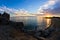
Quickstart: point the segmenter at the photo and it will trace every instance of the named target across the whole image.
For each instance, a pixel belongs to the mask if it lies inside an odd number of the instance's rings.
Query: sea
[[[19,16],[15,17],[11,17],[10,20],[12,21],[19,22],[23,22],[24,24],[24,29],[29,30],[43,30],[50,26],[51,22],[51,19],[46,19],[45,17],[37,16]]]

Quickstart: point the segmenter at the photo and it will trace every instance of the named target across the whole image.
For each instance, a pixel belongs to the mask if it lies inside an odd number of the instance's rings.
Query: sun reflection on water
[[[51,23],[51,19],[46,19],[46,27],[48,28],[49,27]]]

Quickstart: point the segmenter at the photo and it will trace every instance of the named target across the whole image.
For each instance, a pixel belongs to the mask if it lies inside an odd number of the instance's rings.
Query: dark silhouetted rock
[[[0,20],[2,20],[2,24],[8,24],[10,19],[10,15],[8,13],[4,12],[2,15],[2,19]]]
[[[51,20],[51,24],[49,28],[45,30],[47,31],[46,32],[48,31],[50,34],[48,35],[46,40],[60,40],[60,17],[52,17]],[[49,37],[49,38],[48,39],[48,37]]]
[[[35,37],[38,36],[38,38],[41,37],[45,38],[43,39],[46,40],[60,40],[60,17],[51,17],[46,19],[51,19],[51,24],[47,29],[43,30],[40,31],[40,35],[37,34]]]
[[[17,29],[22,30],[22,29],[24,26],[23,22],[15,22],[11,21],[10,20],[9,25],[12,26]]]
[[[10,15],[8,13],[4,12],[2,15],[2,17],[9,21],[10,19]]]
[[[51,23],[51,26],[57,29],[60,29],[60,17],[53,17],[51,21],[52,25]]]
[[[0,12],[0,24],[2,23],[2,19],[1,21],[2,17],[2,14]]]

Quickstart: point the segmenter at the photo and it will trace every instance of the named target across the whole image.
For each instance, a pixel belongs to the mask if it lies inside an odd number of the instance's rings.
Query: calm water
[[[30,29],[34,30],[35,29],[39,30],[42,29],[42,30],[48,27],[49,27],[49,26],[51,23],[51,19],[47,19],[43,17],[37,16],[21,16],[19,17],[12,17],[11,20],[19,22],[23,22],[25,26],[25,29]]]

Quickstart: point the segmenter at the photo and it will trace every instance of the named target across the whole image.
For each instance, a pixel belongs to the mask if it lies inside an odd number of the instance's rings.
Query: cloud
[[[5,6],[1,7],[3,6],[0,6],[0,12],[4,12],[4,11],[12,15],[12,16],[17,14],[17,15],[21,14],[25,14],[30,13],[24,9],[19,9],[9,8]]]
[[[54,14],[57,14],[55,13],[59,14],[60,12],[60,0],[49,0],[42,5],[40,7],[37,12],[37,14],[45,14],[43,13],[47,12]],[[2,12],[6,11],[8,13],[12,15],[13,14],[14,15],[18,15],[23,14],[21,15],[26,14],[31,13],[24,9],[19,9],[9,8],[5,6],[0,6],[0,12]],[[54,6],[58,5],[57,6],[57,7]]]
[[[47,12],[50,12],[48,13],[59,15],[60,13],[60,7],[57,7],[52,10],[47,10]]]
[[[54,8],[52,9],[45,10],[46,13],[46,11],[54,15],[55,14],[56,15],[60,15],[60,0],[58,0],[54,6]]]
[[[15,11],[19,11],[18,10],[6,7],[6,6],[1,7],[0,5],[0,11],[4,12],[5,11],[8,13],[14,13]]]
[[[51,10],[55,8],[53,6],[60,0],[50,0],[46,2],[44,2],[46,3],[39,7],[41,8],[38,9],[38,13],[42,13],[45,14],[43,13],[48,12],[46,11],[50,9]]]

